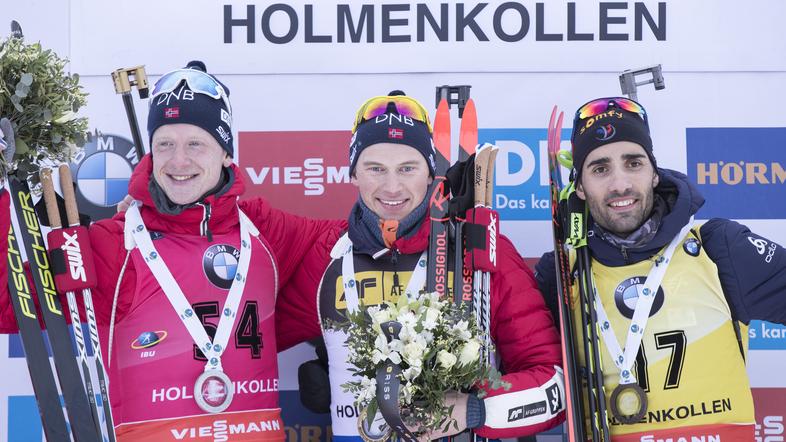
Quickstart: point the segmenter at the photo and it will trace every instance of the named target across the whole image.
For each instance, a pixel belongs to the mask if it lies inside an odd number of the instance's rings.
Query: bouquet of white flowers
[[[492,388],[511,387],[500,379],[500,374],[480,359],[484,336],[472,316],[449,300],[442,299],[435,293],[421,294],[416,300],[401,296],[396,303],[386,302],[380,306],[362,307],[358,312],[349,314],[349,323],[341,326],[348,334],[349,361],[355,365],[358,380],[343,384],[345,391],[352,392],[356,398],[356,404],[370,422],[378,409],[376,376],[378,369],[389,360],[401,368],[399,404],[404,422],[409,428],[416,428],[420,431],[431,431],[439,428],[446,429],[455,422],[449,418],[452,410],[442,402],[447,391],[468,391],[479,384],[489,382]],[[398,337],[388,340],[382,330],[382,325],[390,321],[398,322],[401,326]]]

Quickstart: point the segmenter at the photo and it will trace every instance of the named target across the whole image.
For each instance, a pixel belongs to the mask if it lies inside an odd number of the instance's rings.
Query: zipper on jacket
[[[628,259],[627,249],[623,246],[621,246],[620,249],[623,256],[625,262],[627,263],[629,258]]]
[[[403,291],[399,289],[400,285],[400,281],[399,276],[397,272],[397,266],[399,251],[395,248],[391,248],[391,261],[393,265],[393,269],[394,273],[393,276],[393,289],[395,293],[396,291],[400,297],[403,293]]]
[[[211,215],[211,207],[209,203],[196,203],[203,207],[203,217],[200,223],[200,236],[206,236],[209,242],[213,242],[212,233],[209,228],[209,222]]]

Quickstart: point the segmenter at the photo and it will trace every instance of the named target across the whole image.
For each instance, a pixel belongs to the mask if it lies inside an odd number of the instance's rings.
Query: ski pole
[[[102,353],[92,295],[91,287],[83,287],[81,292],[88,322],[88,328],[94,353],[95,366],[104,414],[105,429],[110,442],[115,442],[114,426],[111,405],[108,392],[108,386],[109,380],[107,376]],[[59,166],[60,181],[65,203],[68,224],[70,229],[79,228],[79,216],[70,168],[66,163]],[[88,252],[91,248],[88,235],[84,228],[84,237],[83,252]],[[90,265],[85,265],[86,272],[95,274],[94,267]]]
[[[90,370],[88,364],[88,360],[84,337],[81,326],[82,323],[74,291],[67,291],[66,296],[78,351],[77,355],[82,374],[83,384],[86,389],[88,401],[96,429],[99,434],[101,433],[101,427]],[[52,170],[47,168],[40,171],[40,178],[50,227],[55,231],[60,230],[62,225],[56,199],[54,187],[52,180]]]
[[[131,89],[136,86],[138,90],[140,98],[144,99],[148,97],[149,90],[144,66],[140,65],[132,68],[121,68],[116,70],[111,73],[116,93],[121,94],[137,156],[140,161],[145,154],[145,150],[138,123],[131,93]]]

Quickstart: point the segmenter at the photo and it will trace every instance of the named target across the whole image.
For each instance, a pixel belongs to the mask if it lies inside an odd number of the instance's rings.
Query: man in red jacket
[[[98,280],[94,300],[104,358],[109,367],[110,395],[118,440],[176,440],[208,436],[220,440],[284,441],[285,436],[279,408],[274,306],[278,292],[288,285],[291,277],[311,250],[321,251],[336,240],[345,223],[309,220],[277,211],[262,199],[238,201],[245,187],[232,160],[234,148],[229,90],[198,61],[163,76],[152,91],[148,123],[151,150],[134,169],[128,192],[137,201],[125,212],[93,224],[89,229]],[[14,332],[13,317],[0,318],[0,332]],[[0,305],[11,304],[5,299],[0,299]],[[0,203],[7,205],[5,193]]]
[[[363,280],[364,285],[383,289],[386,300],[391,289],[400,293],[420,291],[423,287],[409,287],[411,281],[425,281],[425,267],[418,265],[429,243],[428,202],[427,193],[434,176],[434,151],[427,113],[419,103],[396,90],[383,99],[368,100],[359,113],[350,147],[350,173],[360,195],[349,216],[349,231],[333,250],[333,260],[322,262],[323,274],[314,273],[315,263],[310,263],[295,275],[294,284],[311,287],[315,278],[321,278],[315,312],[313,296],[280,304],[277,309],[278,318],[298,318],[299,328],[278,327],[279,344],[282,348],[323,336],[327,347],[333,435],[340,440],[359,440],[357,413],[353,406],[354,397],[340,387],[353,376],[347,361],[346,334],[326,327],[326,321],[345,321],[347,304],[351,302],[338,280]],[[501,438],[536,434],[562,422],[564,403],[559,337],[532,274],[507,238],[501,235],[497,241],[498,267],[491,277],[491,335],[504,367],[503,380],[511,384],[512,388],[491,390],[482,400],[474,393],[446,393],[446,404],[452,405],[458,429],[451,426],[448,434],[423,434],[423,438],[436,438],[471,429],[482,437]],[[301,376],[301,390],[318,390],[317,377],[312,371],[309,376]],[[365,305],[382,301],[367,294],[363,299]],[[515,414],[517,409],[529,411]]]

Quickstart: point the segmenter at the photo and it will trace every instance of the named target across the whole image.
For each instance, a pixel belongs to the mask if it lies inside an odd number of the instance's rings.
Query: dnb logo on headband
[[[619,283],[615,289],[614,296],[616,305],[620,313],[628,319],[632,319],[633,315],[638,299],[640,290],[642,290],[647,276],[637,276],[626,279]],[[664,304],[664,294],[663,290],[659,286],[650,313],[650,317],[656,314]]]
[[[91,216],[93,220],[112,217],[115,212],[115,207],[128,193],[128,185],[133,170],[138,161],[134,147],[131,141],[115,135],[102,134],[93,138],[75,158],[70,168],[76,184],[76,193],[78,205],[81,211]]]
[[[209,281],[218,288],[225,289],[230,289],[232,282],[236,275],[240,254],[237,248],[230,245],[222,244],[218,244],[210,247],[204,252],[202,262],[204,272]]]

